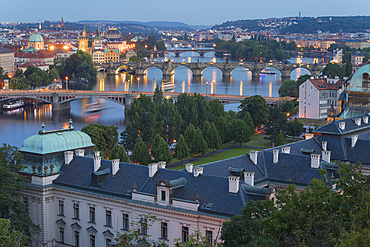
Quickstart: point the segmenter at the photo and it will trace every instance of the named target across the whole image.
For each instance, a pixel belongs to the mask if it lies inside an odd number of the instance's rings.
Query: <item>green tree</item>
[[[18,231],[14,230],[12,232],[9,228],[10,224],[10,220],[6,219],[0,218],[0,246],[5,247],[23,247],[28,246],[27,241],[27,236]]]
[[[218,99],[214,99],[211,101],[209,101],[210,112],[209,115],[209,122],[212,122],[216,124],[219,118],[220,119],[221,117],[225,117],[224,105]]]
[[[183,131],[191,124],[195,126],[198,126],[198,110],[197,112],[198,106],[196,102],[195,103],[194,97],[185,93],[179,95],[177,100],[175,104],[179,111],[180,115],[181,115],[184,122],[183,127]]]
[[[285,144],[284,136],[282,132],[280,132],[277,137],[276,142],[276,146],[280,146]]]
[[[74,73],[76,77],[81,78],[85,78],[91,81],[91,79],[97,75],[97,70],[92,66],[86,63],[82,63],[76,68],[75,73]]]
[[[192,152],[193,148],[194,150],[193,144],[195,137],[196,131],[195,127],[191,124],[190,123],[186,130],[184,134],[185,134],[185,138],[187,145],[191,152]]]
[[[222,140],[221,139],[214,123],[211,123],[209,133],[209,140],[208,147],[212,149],[213,149],[213,156],[214,154],[215,149],[220,149],[221,147]]]
[[[282,97],[288,96],[293,97],[299,97],[299,89],[297,84],[296,81],[292,80],[286,80],[288,81],[284,81],[282,85],[280,87],[278,91],[279,92],[279,96]]]
[[[207,150],[207,143],[204,139],[201,131],[198,127],[197,130],[196,130],[192,146],[193,146],[193,149],[190,150],[192,154],[197,155],[199,160],[199,155],[200,155],[204,154]]]
[[[225,117],[222,117],[217,120],[217,130],[223,142],[228,138],[229,128]]]
[[[346,64],[345,62],[345,70],[344,74],[347,78],[348,77],[353,73],[353,67],[351,62],[347,62]]]
[[[345,72],[344,73],[344,68],[343,68],[337,63],[329,63],[329,65],[328,63],[324,69],[323,68],[322,75],[327,76],[330,78],[334,78],[336,76],[343,77]]]
[[[121,145],[116,144],[113,148],[110,153],[110,158],[111,160],[116,159],[120,159],[120,162],[124,162],[129,163],[130,161],[129,157],[126,152],[124,147]]]
[[[31,233],[36,233],[39,231],[39,227],[32,222],[30,217],[28,217],[27,208],[29,205],[23,202],[22,191],[25,187],[23,183],[24,179],[16,172],[22,170],[22,164],[23,156],[16,147],[4,144],[0,149],[0,203],[0,218],[10,219],[10,231],[17,231],[21,234],[27,236],[27,238],[31,237]],[[1,227],[0,229],[7,230]]]
[[[303,133],[303,124],[299,121],[296,119],[292,121],[289,121],[287,124],[287,129],[286,134],[289,136],[294,136],[295,138],[299,136]]]
[[[243,120],[246,113],[247,111],[251,115],[254,125],[254,127],[259,127],[266,123],[266,121],[268,114],[269,109],[264,98],[259,95],[253,95],[255,96],[247,97],[241,101],[240,105],[238,107],[240,110],[241,117]]]
[[[202,133],[203,137],[207,143],[207,144],[209,148],[211,135],[210,130],[211,126],[209,122],[207,121],[205,121],[203,125],[203,128]]]
[[[54,79],[58,79],[59,77],[59,72],[54,66],[49,72],[49,77],[52,82]]]
[[[125,148],[129,150],[133,150],[140,132],[139,131],[139,130],[135,128],[130,124],[132,123],[128,123],[126,126],[125,130],[120,134],[121,139],[120,144],[124,146]]]
[[[208,103],[205,99],[201,94],[194,93],[193,99],[196,103],[197,105],[198,121],[198,125],[196,125],[200,128],[203,128],[203,125],[205,121],[208,121],[208,119],[210,111],[210,107]]]
[[[276,143],[278,135],[282,133],[284,137],[286,131],[287,125],[287,120],[286,115],[282,112],[280,107],[276,107],[274,108],[270,107],[270,111],[266,125],[265,132],[267,136],[265,138],[271,141],[272,142]]]
[[[91,124],[84,126],[80,131],[84,132],[90,136],[92,141],[95,145],[95,150],[100,151],[103,157],[109,159],[111,150],[112,150],[115,145],[117,145],[118,141],[118,130],[117,132],[118,127],[111,125],[110,126],[97,124]]]
[[[248,135],[251,136],[255,133],[254,128],[253,121],[250,114],[249,113],[248,111],[245,115],[244,120],[249,131]]]
[[[172,155],[170,149],[168,145],[162,137],[158,134],[155,135],[153,143],[151,153],[154,158],[154,162],[157,162],[164,161],[168,164],[170,164],[172,159]]]
[[[180,134],[179,140],[178,141],[175,147],[175,153],[177,157],[181,160],[181,164],[182,166],[183,159],[187,158],[189,156],[190,152],[185,139],[184,136]]]
[[[167,141],[168,145],[172,145],[174,141],[179,135],[183,122],[182,118],[178,110],[172,100],[173,99],[164,99],[162,104],[160,106],[158,117],[159,115],[160,119],[156,121],[163,125],[160,128],[157,124],[157,130],[162,129],[161,134],[162,137]]]
[[[132,160],[136,163],[146,165],[150,163],[151,161],[151,159],[148,148],[147,147],[144,143],[140,136],[139,136],[131,156]]]
[[[241,147],[241,143],[248,142],[250,141],[251,133],[249,129],[244,121],[240,119],[236,119],[232,124],[231,128],[232,136],[233,140],[238,143],[240,144],[240,148]]]
[[[73,78],[72,77],[73,74],[77,75],[82,72],[82,67],[78,67],[85,64],[91,67],[89,71],[93,71],[93,74],[90,75],[92,76],[96,75],[96,70],[93,63],[92,56],[89,54],[80,50],[77,51],[77,52],[65,60],[63,71],[67,74],[69,78]],[[79,68],[78,72],[77,68]]]

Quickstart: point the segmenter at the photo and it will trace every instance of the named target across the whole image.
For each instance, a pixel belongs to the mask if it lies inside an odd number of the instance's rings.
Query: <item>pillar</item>
[[[60,103],[59,97],[58,93],[52,93],[53,100],[52,103],[52,107],[53,105],[52,109],[53,111],[57,111],[66,109],[70,109],[70,102],[68,102]]]
[[[282,81],[290,80],[291,76],[290,78],[290,70],[283,70],[282,69],[281,74]]]

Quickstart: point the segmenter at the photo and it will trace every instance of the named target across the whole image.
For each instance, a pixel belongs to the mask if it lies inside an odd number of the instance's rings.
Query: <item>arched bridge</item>
[[[219,68],[224,77],[230,77],[233,70],[237,68],[245,68],[252,72],[252,79],[258,79],[262,70],[269,67],[274,68],[281,72],[281,76],[283,80],[290,79],[290,75],[292,71],[298,68],[304,68],[308,70],[312,75],[319,76],[321,72],[325,66],[324,64],[295,64],[287,63],[289,64],[281,63],[255,63],[251,62],[245,63],[192,63],[156,62],[129,62],[127,63],[119,63],[101,64],[100,67],[106,69],[109,73],[116,74],[120,72],[120,70],[125,70],[129,67],[134,75],[144,75],[147,69],[154,67],[159,68],[163,73],[163,78],[169,77],[173,74],[175,69],[179,67],[185,67],[189,68],[192,72],[194,77],[202,76],[203,72],[206,68],[213,67]]]
[[[82,98],[100,98],[114,102],[129,108],[134,98],[139,98],[141,93],[153,97],[154,92],[123,91],[98,91],[76,90],[61,90],[56,92],[54,91],[15,91],[6,91],[0,90],[0,103],[6,100],[24,98],[29,98],[39,100],[53,105],[53,111],[56,110],[69,109],[71,101]],[[205,97],[209,97],[206,99],[219,99],[223,103],[238,103],[246,97],[249,96],[231,95],[209,94],[201,94]],[[264,97],[268,105],[275,106],[278,101],[282,99],[278,97]],[[180,93],[168,92],[164,92],[163,97],[172,97],[175,101]]]
[[[198,53],[200,57],[204,57],[204,54],[208,52],[212,52],[216,50],[213,48],[199,49],[201,48],[197,48],[193,49],[176,49],[168,50],[158,51],[154,51],[151,53],[156,54],[165,53],[163,54],[174,53],[175,55],[175,57],[180,57],[180,54],[186,52],[193,52]],[[149,53],[151,54],[150,51]]]

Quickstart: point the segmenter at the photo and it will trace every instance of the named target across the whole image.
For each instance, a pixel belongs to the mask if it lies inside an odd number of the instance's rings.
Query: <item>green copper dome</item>
[[[370,73],[370,63],[359,68],[353,75],[351,79],[350,84],[348,88],[348,91],[353,91],[370,92],[370,77],[369,79]]]
[[[83,149],[87,147],[91,147],[95,145],[91,141],[91,139],[86,133],[72,129],[74,128],[65,129],[53,131],[45,131],[43,126],[42,130],[36,135],[31,136],[24,140],[22,145],[21,152],[27,152],[37,154],[47,154],[66,151],[70,150]]]
[[[30,35],[29,42],[44,42],[43,38],[42,37],[38,32],[36,28],[35,31],[31,36]]]

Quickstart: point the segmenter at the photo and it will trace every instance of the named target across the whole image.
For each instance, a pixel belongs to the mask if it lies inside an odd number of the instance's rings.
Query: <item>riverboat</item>
[[[22,107],[24,106],[24,102],[21,100],[19,100],[15,102],[11,102],[8,104],[4,104],[2,109],[6,111],[9,110],[17,109]]]
[[[169,82],[162,82],[162,91],[166,91],[171,90],[175,88],[175,86],[172,82],[168,81]]]
[[[277,74],[277,72],[273,70],[269,69],[265,69],[261,71],[260,74]]]
[[[97,102],[95,103],[87,104],[84,106],[88,107],[83,111],[88,114],[90,113],[93,113],[101,111],[106,109],[108,108],[104,106],[104,105]]]

